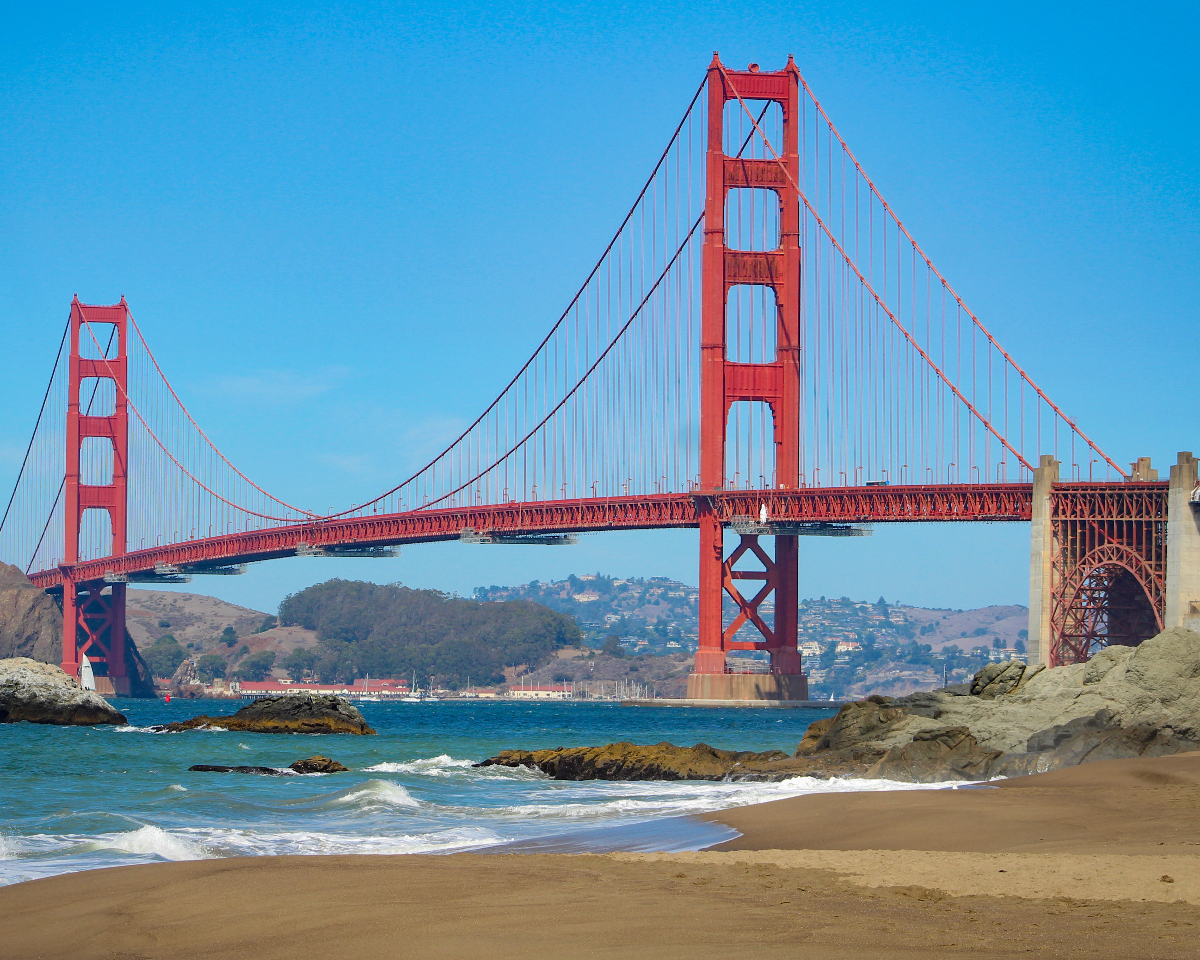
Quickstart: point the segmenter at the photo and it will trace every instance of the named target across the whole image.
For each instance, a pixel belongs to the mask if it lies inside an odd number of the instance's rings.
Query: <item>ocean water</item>
[[[231,702],[117,700],[129,726],[85,728],[0,724],[0,885],[75,870],[169,860],[276,854],[386,854],[508,851],[697,850],[733,836],[727,828],[688,818],[692,814],[818,791],[905,788],[882,781],[823,781],[801,778],[773,784],[686,782],[558,782],[531,771],[471,766],[502,749],[590,745],[615,741],[697,743],[732,749],[793,751],[808,725],[831,711],[730,709],[628,708],[606,703],[512,703],[508,702],[366,703],[358,705],[379,736],[286,736],[200,730],[174,734],[153,733],[149,726],[205,713],[232,713],[239,704]],[[282,777],[188,772],[195,763],[281,767],[313,754],[329,755],[351,768],[349,773]]]

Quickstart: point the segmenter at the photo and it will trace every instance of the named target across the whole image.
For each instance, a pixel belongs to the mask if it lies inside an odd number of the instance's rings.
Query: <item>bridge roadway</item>
[[[697,527],[704,512],[712,509],[725,524],[739,517],[758,517],[764,504],[773,523],[848,523],[1024,521],[1031,520],[1032,483],[839,487],[792,490],[750,490],[510,503],[408,511],[402,513],[344,517],[182,541],[31,573],[31,581],[46,590],[70,581],[77,583],[103,579],[106,575],[127,576],[152,573],[161,564],[203,573],[203,569],[291,556],[306,548],[385,546],[459,539],[465,530],[487,534],[522,535]],[[1080,485],[1091,487],[1122,487],[1122,483]]]

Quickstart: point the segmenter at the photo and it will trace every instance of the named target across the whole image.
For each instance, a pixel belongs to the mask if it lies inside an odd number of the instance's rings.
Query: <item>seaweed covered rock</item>
[[[156,726],[155,730],[165,732],[179,732],[198,728],[217,727],[240,732],[367,735],[377,733],[366,722],[360,711],[345,699],[337,696],[302,692],[258,699],[237,711],[234,715],[214,717],[203,715],[185,721]]]
[[[536,768],[557,780],[723,780],[741,765],[779,761],[787,757],[781,750],[758,753],[720,750],[702,743],[691,747],[680,747],[666,742],[643,746],[621,741],[600,747],[561,748],[533,751],[509,750],[475,765],[479,767],[498,766]]]
[[[59,667],[23,657],[0,660],[0,723],[25,721],[43,724],[69,725],[124,724],[127,718],[94,692],[84,690]]]

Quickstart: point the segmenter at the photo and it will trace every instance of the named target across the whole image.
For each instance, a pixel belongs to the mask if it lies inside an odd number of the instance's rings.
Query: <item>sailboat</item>
[[[372,695],[369,690],[369,672],[364,679],[364,691],[362,695],[354,697],[354,699],[363,702],[380,702],[381,698],[378,696]]]
[[[414,669],[412,686],[410,688],[410,693],[402,699],[402,702],[421,702],[422,698],[418,689],[417,689]]]
[[[96,691],[96,686],[94,674],[91,664],[86,655],[82,655],[81,659],[79,676],[81,687],[85,690]]]

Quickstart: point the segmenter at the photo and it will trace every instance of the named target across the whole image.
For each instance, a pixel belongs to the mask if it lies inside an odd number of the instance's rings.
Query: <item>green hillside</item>
[[[295,674],[309,669],[324,682],[347,681],[366,675],[405,677],[415,671],[420,678],[430,677],[452,688],[467,682],[485,684],[502,682],[505,666],[521,664],[536,666],[548,660],[558,648],[578,644],[580,633],[572,618],[527,600],[493,603],[464,599],[437,591],[333,579],[288,596],[280,606],[279,619],[283,626],[299,626],[315,631],[320,641],[315,647],[290,654],[279,664]]]

